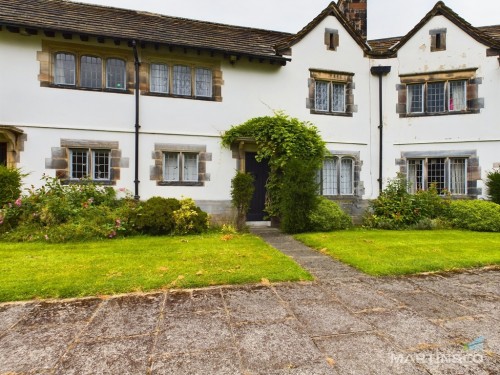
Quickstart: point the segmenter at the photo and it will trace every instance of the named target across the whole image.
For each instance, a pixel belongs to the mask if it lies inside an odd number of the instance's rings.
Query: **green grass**
[[[500,233],[488,233],[452,230],[412,231],[395,231],[354,229],[354,230],[333,232],[329,233],[314,233],[297,235],[294,237],[309,246],[321,251],[370,275],[398,275],[437,271],[444,271],[500,264]]]
[[[0,301],[11,301],[38,298],[61,298],[111,294],[138,291],[145,291],[167,288],[182,288],[201,287],[213,285],[251,283],[259,282],[264,278],[272,282],[283,281],[312,280],[311,275],[302,269],[288,257],[269,246],[257,237],[250,235],[225,236],[215,233],[198,236],[174,237],[139,237],[106,241],[64,244],[28,243],[12,243],[0,242]]]

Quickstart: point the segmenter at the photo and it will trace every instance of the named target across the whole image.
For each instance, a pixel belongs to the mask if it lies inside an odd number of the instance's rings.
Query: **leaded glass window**
[[[65,53],[55,53],[54,76],[54,83],[61,85],[75,85],[75,78],[76,66],[75,57],[73,54]]]
[[[164,64],[159,64],[153,63],[155,64],[151,64],[150,71],[150,91],[157,93],[169,93],[169,69],[168,65]]]
[[[175,65],[173,68],[173,95],[191,96],[191,68],[187,66],[179,65]]]
[[[195,73],[195,96],[208,97],[212,97],[212,71],[208,69],[204,68],[196,68]]]
[[[110,89],[114,89],[125,90],[126,88],[126,66],[125,61],[119,59],[111,58],[106,60],[106,88]]]
[[[86,56],[82,56],[80,66],[80,86],[88,88],[102,88],[102,60],[100,57]]]

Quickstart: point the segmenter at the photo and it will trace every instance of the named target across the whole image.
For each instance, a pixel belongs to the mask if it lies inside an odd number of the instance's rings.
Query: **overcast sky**
[[[297,32],[323,10],[331,2],[327,0],[252,0],[248,1],[238,0],[77,0],[81,2],[99,4],[124,8],[137,9],[174,16],[238,25],[282,31]],[[416,25],[435,4],[436,0],[368,0],[368,38],[372,39],[404,35]],[[500,0],[448,0],[444,3],[451,8],[462,17],[475,26],[496,25],[500,24]]]

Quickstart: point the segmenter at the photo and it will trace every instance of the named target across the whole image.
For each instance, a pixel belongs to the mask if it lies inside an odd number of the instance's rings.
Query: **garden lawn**
[[[197,236],[173,237],[140,237],[92,242],[58,244],[36,243],[12,243],[0,242],[0,301],[11,301],[38,298],[61,298],[100,295],[170,288],[186,288],[225,284],[256,283],[266,279],[272,282],[283,281],[312,280],[311,275],[302,269],[288,257],[268,245],[259,238],[251,235],[224,235],[211,233]]]
[[[500,264],[500,233],[489,233],[453,230],[407,231],[394,231],[354,229],[354,230],[325,233],[311,233],[296,235],[295,238],[307,245],[321,251],[370,275],[398,275],[437,271],[444,271]]]

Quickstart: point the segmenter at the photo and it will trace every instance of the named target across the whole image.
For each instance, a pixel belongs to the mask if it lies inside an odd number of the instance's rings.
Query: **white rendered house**
[[[297,34],[293,34],[177,18],[136,11],[76,3],[63,0],[0,0],[0,162],[29,172],[25,185],[39,185],[42,174],[56,176],[66,183],[75,183],[87,176],[101,183],[127,189],[143,200],[152,196],[191,197],[217,219],[224,220],[231,216],[230,181],[238,168],[257,174],[258,191],[251,219],[261,221],[266,168],[254,161],[255,144],[243,139],[230,150],[221,147],[219,136],[233,125],[280,110],[317,126],[330,151],[320,175],[322,194],[340,202],[351,214],[358,215],[388,179],[403,171],[416,189],[426,189],[432,182],[458,198],[483,198],[485,173],[500,164],[500,105],[500,26],[473,27],[440,1],[422,20],[403,37],[366,41],[366,0],[333,2]]]

